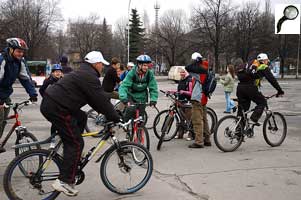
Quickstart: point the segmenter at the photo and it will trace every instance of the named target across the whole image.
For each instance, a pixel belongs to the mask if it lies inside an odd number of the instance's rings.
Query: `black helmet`
[[[17,38],[8,38],[6,41],[8,45],[8,47],[12,48],[13,49],[17,49],[28,50],[28,47],[26,43],[23,39]]]

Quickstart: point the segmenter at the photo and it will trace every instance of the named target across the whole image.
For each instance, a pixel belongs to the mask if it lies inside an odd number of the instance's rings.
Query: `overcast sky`
[[[128,4],[129,0],[61,0],[60,7],[64,18],[66,22],[70,19],[75,19],[79,17],[87,17],[91,13],[98,14],[101,18],[106,17],[108,24],[114,25],[119,18],[123,17],[127,17],[128,8]],[[165,11],[169,9],[184,9],[188,15],[193,7],[197,5],[202,0],[157,0],[157,1],[161,7],[159,15]],[[131,0],[131,8],[137,8],[140,15],[142,15],[145,9],[146,10],[151,22],[153,22],[155,17],[154,5],[156,0]],[[301,0],[271,0],[272,10],[274,9],[274,4],[279,3],[297,3],[301,4]],[[249,0],[233,0],[231,1],[239,5],[243,2],[251,1]],[[260,1],[263,7],[265,0],[250,0],[256,2]]]

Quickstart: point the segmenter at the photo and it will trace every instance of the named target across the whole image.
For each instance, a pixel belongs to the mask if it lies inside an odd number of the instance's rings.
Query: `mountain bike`
[[[241,145],[245,138],[252,138],[254,135],[254,125],[249,123],[248,114],[254,111],[256,109],[252,109],[248,111],[244,111],[242,107],[238,103],[238,105],[243,112],[242,116],[235,116],[229,115],[224,117],[220,119],[216,127],[214,134],[214,141],[217,147],[222,151],[226,152],[230,152],[234,151]],[[280,146],[286,138],[287,130],[287,124],[285,118],[281,113],[272,111],[267,105],[264,111],[266,115],[263,124],[263,135],[266,143],[273,147]],[[276,96],[276,94],[271,96],[265,97],[268,100]],[[238,102],[237,98],[232,100]]]
[[[86,112],[88,117],[87,124],[85,128],[86,131],[88,132],[92,132],[98,130],[99,130],[99,128],[105,124],[106,120],[104,116],[104,115],[101,114],[96,112],[94,109],[91,109]],[[159,111],[157,107],[155,106],[149,106],[149,104],[146,104],[146,111],[143,116],[144,120],[145,126],[147,129],[152,129],[153,127],[153,117],[156,116]],[[117,101],[114,105],[114,109],[120,112],[121,114],[124,110],[124,107],[121,101]]]
[[[26,100],[19,103],[14,103],[6,104],[2,105],[6,108],[12,108],[14,114],[8,116],[4,123],[7,123],[7,120],[10,120],[15,119],[15,122],[8,133],[0,144],[0,153],[2,153],[6,151],[4,148],[8,140],[12,135],[15,131],[17,138],[16,136],[15,144],[27,143],[35,141],[38,141],[36,137],[31,133],[28,131],[26,127],[22,125],[21,121],[19,119],[19,111],[25,106],[32,104],[30,100]],[[29,150],[33,148],[39,149],[40,148],[39,144],[34,147],[30,147],[15,149],[15,155],[17,156],[23,152]]]
[[[120,194],[130,194],[136,192],[145,186],[152,174],[153,168],[153,162],[152,157],[148,150],[143,146],[136,143],[125,141],[119,141],[114,135],[113,127],[125,128],[133,121],[130,120],[125,124],[120,123],[116,124],[111,122],[105,123],[105,133],[96,145],[91,148],[86,155],[82,157],[78,165],[75,184],[78,185],[84,181],[85,177],[83,170],[88,163],[103,147],[107,140],[111,139],[112,145],[103,153],[99,157],[95,162],[98,163],[102,160],[100,167],[100,177],[106,188],[115,193]],[[62,167],[63,157],[58,153],[62,142],[56,140],[55,134],[44,141],[17,145],[13,148],[22,148],[38,144],[41,145],[51,142],[49,149],[35,149],[23,153],[10,162],[4,174],[3,181],[4,190],[10,200],[20,199],[27,200],[36,200],[41,199],[46,200],[51,200],[57,198],[60,192],[54,190],[51,186],[52,182],[58,178]],[[81,134],[83,137],[92,136],[98,134],[98,132]],[[26,173],[20,171],[19,165],[26,167]]]
[[[183,109],[193,109],[190,103],[186,101],[179,101],[179,93],[171,93],[160,90],[164,94],[171,99],[172,103],[169,108],[158,113],[158,114],[155,118],[154,123],[154,127],[153,129],[156,136],[159,140],[157,147],[157,150],[160,150],[162,143],[168,141],[172,140],[176,135],[178,131],[189,132],[194,135],[192,123],[191,119],[187,119]],[[217,122],[217,116],[213,109],[207,107],[207,116],[210,133],[212,133]]]

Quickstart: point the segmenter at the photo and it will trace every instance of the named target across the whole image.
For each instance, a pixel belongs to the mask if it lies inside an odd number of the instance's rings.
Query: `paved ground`
[[[301,82],[297,80],[285,80],[280,82],[286,94],[284,98],[271,100],[269,104],[271,108],[285,114],[288,125],[288,136],[281,147],[272,148],[264,142],[261,128],[256,129],[255,138],[247,139],[237,151],[230,153],[222,153],[215,146],[203,149],[188,149],[187,146],[191,143],[184,140],[174,140],[164,144],[160,152],[154,150],[157,140],[151,130],[151,151],[154,161],[154,173],[149,183],[140,191],[135,194],[127,196],[121,196],[113,194],[104,187],[99,176],[99,165],[91,162],[86,169],[86,181],[78,187],[80,195],[72,199],[121,199],[146,200],[150,199],[167,200],[190,200],[199,199],[222,200],[251,200],[255,199],[262,200],[270,199],[277,200],[299,200],[301,195],[301,162],[300,158],[301,152],[301,93]],[[40,139],[46,138],[49,133],[49,125],[39,112],[39,106],[31,105],[23,110],[21,114],[24,125]],[[9,148],[13,143],[14,136],[7,146],[9,151],[0,155],[0,199],[7,200],[2,187],[2,179],[4,171],[8,163],[13,157],[13,151]],[[208,105],[216,110],[219,118],[223,116],[224,106],[224,97],[222,88],[219,84],[215,94]],[[160,79],[159,89],[172,89],[177,86],[172,82]],[[16,88],[13,100],[18,101],[27,98],[22,88]],[[161,95],[158,105],[160,109],[166,109],[171,102]],[[273,94],[274,90],[264,82],[264,94]],[[95,140],[88,138],[85,145],[94,144]],[[57,199],[70,199],[62,195]]]

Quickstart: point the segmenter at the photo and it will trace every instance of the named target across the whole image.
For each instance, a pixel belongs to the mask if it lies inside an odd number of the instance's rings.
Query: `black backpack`
[[[215,72],[214,74],[213,70],[208,70],[207,76],[205,81],[203,85],[202,86],[203,91],[205,95],[209,98],[210,98],[212,94],[215,90],[217,85],[217,81],[215,76]]]

